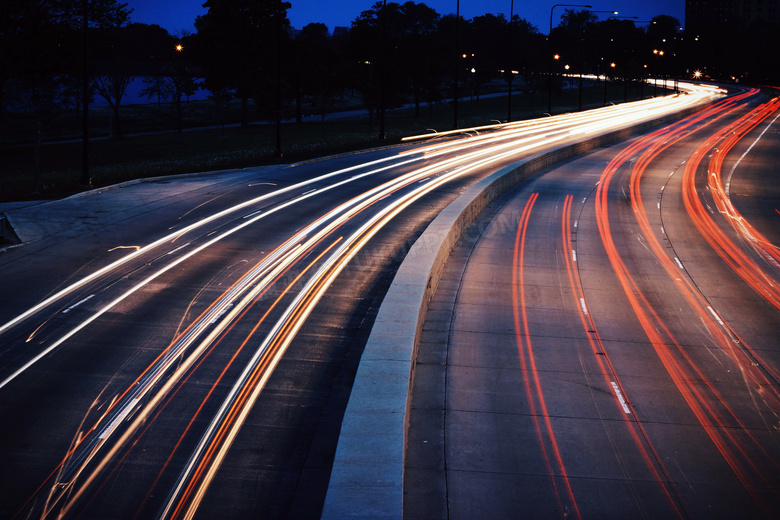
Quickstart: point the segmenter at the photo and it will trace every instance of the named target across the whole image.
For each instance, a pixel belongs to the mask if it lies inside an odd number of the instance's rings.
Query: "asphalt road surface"
[[[13,220],[25,223],[29,242],[0,255],[3,288],[0,317],[0,516],[15,518],[147,518],[214,517],[317,518],[322,507],[341,420],[361,351],[380,300],[406,249],[425,226],[464,186],[533,152],[612,127],[654,117],[689,101],[683,97],[637,105],[508,126],[496,132],[475,132],[468,138],[417,144],[289,166],[148,182],[18,211]]]
[[[743,103],[721,105],[650,134],[597,151],[536,175],[495,200],[466,232],[450,258],[424,327],[417,362],[404,479],[404,517],[408,519],[577,518],[777,518],[780,495],[780,198],[777,165],[780,147],[777,102],[749,96]]]

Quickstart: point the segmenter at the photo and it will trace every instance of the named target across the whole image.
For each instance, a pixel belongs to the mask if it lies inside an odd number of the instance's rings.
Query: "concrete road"
[[[404,477],[404,519],[586,518],[775,518],[780,500],[780,317],[778,245],[780,241],[780,203],[776,165],[780,147],[775,104],[762,111],[751,101],[735,110],[717,111],[587,155],[533,176],[494,201],[465,233],[449,259],[424,323],[416,363]]]
[[[344,411],[363,348],[380,302],[408,246],[435,215],[472,183],[536,151],[591,139],[617,139],[633,133],[636,126],[721,97],[719,92],[693,89],[691,95],[672,98],[472,132],[467,138],[442,139],[290,166],[150,181],[5,213],[25,244],[0,255],[4,294],[0,301],[0,418],[0,517],[148,518],[219,517],[317,518],[322,509]]]

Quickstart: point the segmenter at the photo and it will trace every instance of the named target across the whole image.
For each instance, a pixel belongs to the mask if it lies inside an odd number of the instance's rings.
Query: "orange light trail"
[[[741,482],[758,503],[763,503],[744,464],[751,468],[765,481],[765,477],[758,470],[744,449],[743,444],[725,424],[717,410],[713,408],[703,390],[693,385],[693,381],[700,381],[718,404],[740,425],[754,444],[761,449],[757,441],[683,348],[679,344],[643,295],[622,260],[611,236],[607,209],[609,184],[617,169],[644,146],[648,148],[634,164],[631,179],[632,205],[643,233],[654,254],[664,267],[677,287],[724,351],[735,359],[733,346],[723,331],[700,303],[701,296],[679,272],[658,242],[648,223],[639,190],[641,175],[649,161],[673,142],[680,139],[687,123],[675,131],[663,141],[655,141],[652,135],[638,141],[619,154],[605,170],[597,190],[596,214],[600,233],[608,256],[615,272],[634,311],[651,343],[678,390],[708,435]],[[706,111],[717,118],[734,109],[725,104]],[[763,374],[753,369],[751,374],[760,378]],[[738,363],[749,371],[751,367]],[[686,168],[691,167],[692,160],[687,163]],[[705,128],[711,121],[697,129]],[[701,154],[702,147],[697,150],[697,154]],[[675,354],[683,356],[679,361]]]
[[[576,518],[582,518],[565,468],[550,418],[537,370],[528,324],[523,273],[524,269],[525,243],[526,233],[531,212],[539,194],[534,192],[527,202],[522,213],[515,238],[513,253],[513,313],[516,339],[527,400],[534,423],[538,442],[557,496],[561,514],[565,517],[570,505]],[[564,497],[558,486],[556,474],[551,458],[554,459],[557,473],[562,482]],[[547,442],[551,445],[548,451]]]
[[[213,418],[213,429],[201,438],[205,459],[196,453],[190,458],[198,463],[191,475],[185,469],[160,518],[173,511],[188,518],[193,515],[252,406],[285,351],[330,284],[371,237],[410,204],[453,179],[577,137],[668,113],[716,95],[713,91],[693,90],[694,95],[666,100],[653,100],[593,111],[590,117],[584,114],[551,118],[543,122],[512,124],[503,129],[464,140],[420,147],[411,156],[389,157],[339,170],[268,193],[213,214],[155,241],[63,289],[0,327],[0,334],[47,307],[148,252],[222,218],[228,218],[267,199],[333,178],[333,183],[302,194],[273,207],[245,215],[243,222],[188,250],[189,242],[173,251],[180,256],[140,282],[53,343],[1,384],[0,388],[139,289],[228,236],[290,206],[356,180],[447,154],[452,155],[383,183],[343,203],[299,231],[241,277],[189,325],[121,395],[113,401],[98,421],[75,444],[52,475],[61,472],[50,492],[42,518],[54,513],[54,506],[61,500],[68,501],[56,513],[64,516],[149,419],[154,419],[195,367],[270,286],[332,232],[387,197],[388,203],[341,243],[319,267],[267,335],[223,406],[225,415]],[[576,510],[576,504],[563,465],[537,378],[536,384],[546,428],[553,447],[553,456],[563,476],[567,494]],[[527,350],[532,371],[535,375],[535,362],[526,328]],[[337,178],[356,171],[353,177]],[[523,293],[523,318],[526,322]],[[184,488],[185,496],[177,495]]]
[[[624,405],[616,396],[615,405],[626,413],[620,415],[638,452],[660,488],[666,500],[675,512],[677,518],[683,519],[687,516],[681,496],[677,487],[670,477],[661,457],[656,450],[635,411],[632,406],[599,333],[591,313],[586,313],[584,309],[585,295],[573,256],[567,253],[575,250],[571,230],[571,212],[573,200],[573,195],[566,195],[564,201],[561,227],[563,248],[563,256],[575,306],[595,361],[598,367],[605,387],[609,389],[612,385],[626,397]],[[588,377],[587,371],[583,371],[584,376]]]

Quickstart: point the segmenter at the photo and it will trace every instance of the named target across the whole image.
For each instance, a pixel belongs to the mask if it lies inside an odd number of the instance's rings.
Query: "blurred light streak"
[[[529,198],[523,210],[514,241],[512,271],[513,313],[517,346],[527,401],[530,415],[533,420],[539,446],[547,467],[547,473],[553,484],[562,515],[566,517],[570,506],[576,518],[582,518],[568,477],[547,408],[538,373],[531,340],[531,334],[528,326],[524,279],[525,246],[526,234],[531,212],[539,194],[534,192]],[[564,497],[556,481],[556,473],[562,481]],[[553,471],[553,462],[553,458],[557,470]],[[549,441],[550,447],[546,446]]]
[[[644,234],[655,254],[667,271],[676,273],[671,277],[702,321],[711,323],[708,329],[720,343],[722,349],[734,358],[733,347],[721,328],[715,326],[706,310],[702,309],[697,300],[702,298],[695,290],[686,290],[687,278],[684,282],[677,274],[675,267],[658,243],[649,227],[638,190],[638,174],[642,172],[649,160],[672,142],[681,138],[684,129],[696,119],[690,118],[664,141],[657,141],[658,133],[652,134],[636,142],[613,159],[602,175],[602,182],[597,189],[596,215],[600,233],[610,261],[629,301],[646,334],[677,388],[710,438],[743,485],[756,501],[766,507],[748,472],[749,467],[759,479],[766,482],[766,477],[758,470],[750,456],[746,453],[743,440],[736,438],[737,433],[728,427],[724,420],[729,417],[738,423],[742,431],[760,451],[766,453],[752,434],[685,350],[680,345],[644,296],[623,262],[612,238],[609,225],[607,205],[609,200],[607,194],[610,182],[617,169],[643,147],[648,147],[639,160],[634,162],[631,181],[632,205]],[[711,114],[716,120],[735,108],[727,102],[703,112]],[[727,418],[718,412],[720,408],[725,409]],[[703,383],[703,390],[693,383],[697,381]],[[695,155],[701,154],[704,147],[700,147]],[[753,369],[753,375],[764,376]],[[735,359],[742,368],[749,368]],[[705,128],[711,121],[696,129]],[[682,357],[679,361],[673,352]],[[686,168],[694,161],[688,161]]]
[[[579,318],[604,385],[613,387],[618,402],[625,413],[631,415],[631,418],[622,415],[624,425],[628,431],[636,449],[668,503],[675,512],[676,517],[682,519],[688,516],[682,496],[664,464],[663,459],[658,453],[636,412],[632,407],[596,326],[594,318],[582,309],[582,313],[575,303]],[[563,251],[574,249],[571,228],[571,212],[573,201],[573,195],[566,195],[564,199],[561,226]],[[573,298],[584,302],[584,292],[578,270],[573,259],[563,254]],[[583,370],[584,375],[589,381],[590,377],[588,370]],[[609,430],[605,425],[605,431],[609,436]]]
[[[228,236],[294,204],[365,177],[445,154],[454,155],[394,178],[340,205],[302,229],[247,273],[187,327],[161,355],[79,440],[60,465],[62,472],[51,492],[69,500],[58,514],[65,514],[199,359],[255,299],[317,243],[358,214],[415,183],[425,182],[406,194],[392,199],[345,241],[320,267],[277,322],[234,387],[233,397],[223,402],[224,410],[232,410],[229,423],[225,423],[225,417],[215,416],[212,431],[230,432],[219,437],[219,441],[207,440],[203,445],[210,455],[204,463],[199,462],[197,475],[201,477],[195,494],[189,474],[182,475],[169,505],[178,500],[175,496],[185,483],[192,500],[187,507],[187,515],[192,515],[259,393],[289,344],[329,285],[366,242],[394,216],[424,195],[457,177],[565,140],[582,131],[591,132],[676,110],[714,94],[703,90],[697,94],[674,100],[653,100],[586,113],[549,118],[539,122],[513,123],[502,131],[416,149],[404,155],[388,157],[342,169],[265,194],[206,217],[147,245],[67,287],[0,327],[1,333],[63,297],[149,251],[218,219],[275,196],[344,174],[370,168],[349,178],[310,190],[272,208],[253,213],[214,238],[182,255],[135,285],[56,341],[1,383],[0,388],[130,295],[166,272]],[[75,481],[122,424],[132,419],[132,424],[122,426],[123,431],[87,478],[74,489]],[[547,426],[555,451],[557,446],[547,417]],[[190,353],[184,352],[208,331],[206,335]],[[149,398],[146,393],[159,383],[164,383]],[[174,372],[163,378],[181,357],[180,363]],[[567,477],[567,491],[576,508]],[[556,451],[556,460],[563,470],[560,453]],[[51,511],[48,498],[44,517]],[[179,253],[191,242],[172,251]],[[192,460],[200,459],[201,454],[195,453]],[[463,153],[478,146],[485,148]],[[587,125],[583,131],[577,125]]]

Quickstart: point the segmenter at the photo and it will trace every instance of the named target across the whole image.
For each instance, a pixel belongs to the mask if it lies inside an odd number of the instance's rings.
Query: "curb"
[[[627,139],[697,112],[712,103],[704,103],[675,114],[666,116],[542,152],[495,172],[472,186],[451,203],[435,218],[413,245],[399,268],[383,301],[361,358],[344,417],[321,518],[325,520],[339,520],[348,518],[403,519],[403,484],[406,437],[417,349],[428,306],[434,294],[450,253],[464,231],[491,201],[520,181],[547,167],[604,146]]]

